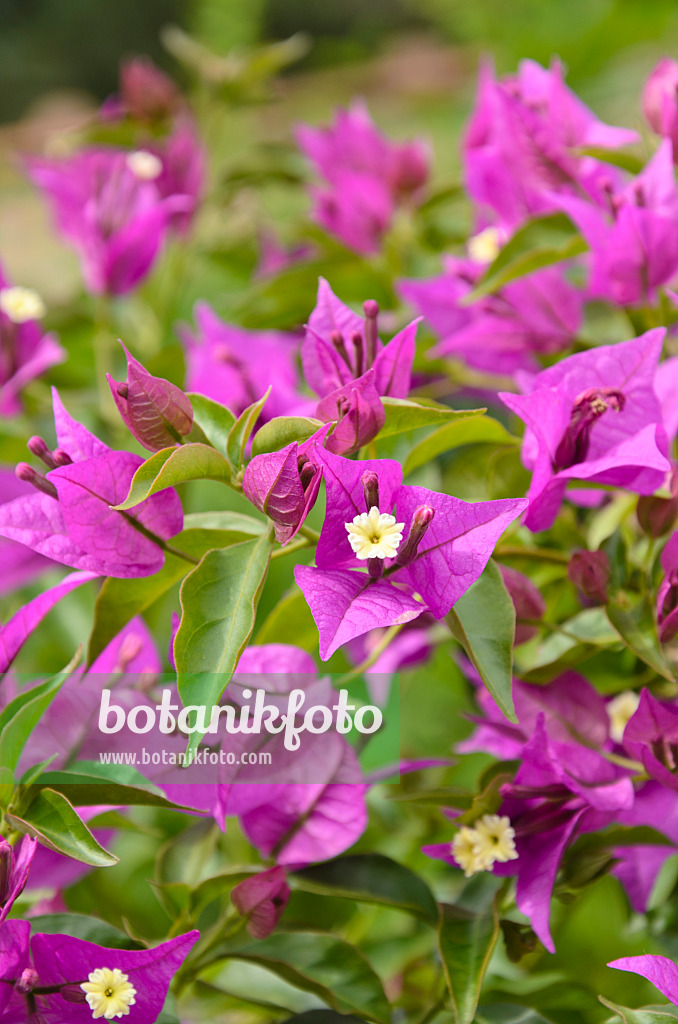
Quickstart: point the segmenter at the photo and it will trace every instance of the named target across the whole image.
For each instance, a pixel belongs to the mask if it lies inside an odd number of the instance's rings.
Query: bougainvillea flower
[[[429,155],[427,147],[422,142],[394,143],[378,131],[362,103],[354,102],[348,110],[338,110],[334,124],[323,130],[301,124],[296,131],[297,143],[317,172],[329,186],[313,189],[315,219],[330,232],[336,235],[350,248],[362,253],[377,252],[384,234],[388,230],[397,205],[405,202],[416,203],[429,176]]]
[[[647,121],[657,134],[669,139],[672,143],[674,160],[678,154],[678,62],[666,57],[660,60],[646,80],[642,95],[643,108]]]
[[[325,442],[325,448],[336,454],[348,454],[354,452],[377,436],[385,422],[385,410],[376,386],[375,369],[371,368],[359,378],[338,388],[320,401],[315,410],[315,415],[321,420],[327,422],[337,421],[334,429]]]
[[[504,584],[515,608],[516,616],[515,645],[522,644],[537,634],[538,627],[523,620],[540,620],[546,612],[546,602],[538,589],[527,576],[515,569],[500,564],[500,570]]]
[[[516,226],[529,215],[553,211],[555,193],[584,193],[597,201],[603,201],[606,185],[618,179],[613,167],[589,156],[581,156],[580,150],[587,147],[616,148],[637,141],[636,132],[605,125],[565,86],[561,64],[555,61],[548,70],[531,60],[520,62],[518,74],[501,81],[496,80],[490,67],[486,64],[481,70],[476,106],[466,132],[464,143],[465,176],[468,191],[483,213],[497,214],[503,223]]]
[[[657,288],[671,279],[678,269],[678,241],[674,228],[678,211],[678,199],[670,141],[665,139],[652,159],[641,173],[619,191],[609,190],[607,210],[574,196],[559,197],[559,205],[577,225],[592,250],[592,267],[588,288],[591,296],[605,299],[623,306],[641,302],[653,303]]]
[[[631,845],[614,849],[613,854],[617,862],[611,872],[622,882],[628,894],[633,909],[640,914],[645,912],[658,874],[665,861],[678,851],[678,800],[674,792],[653,781],[644,784],[636,791],[632,808],[618,813],[616,819],[620,824],[628,826],[647,826],[658,828],[675,845]]]
[[[678,741],[678,707],[656,699],[644,688],[641,693],[637,709],[626,726],[623,736],[623,746],[630,757],[642,763],[648,775],[667,788],[678,791],[678,777],[675,754]]]
[[[678,1007],[678,967],[673,960],[663,956],[654,954],[648,954],[639,956],[621,958],[608,963],[608,967],[637,974],[649,980],[665,998]]]
[[[459,597],[479,578],[501,533],[526,507],[522,498],[472,504],[420,487],[402,486],[402,467],[393,460],[351,461],[320,450],[316,444],[316,457],[323,462],[327,494],[327,511],[316,553],[316,567],[296,566],[295,577],[313,613],[320,635],[320,655],[325,661],[341,645],[371,629],[409,622],[428,609],[437,619],[445,616]],[[394,557],[384,557],[377,552],[389,533],[393,533]],[[375,530],[369,517],[373,508],[380,513]],[[400,526],[400,539],[395,543],[396,520]]]
[[[295,362],[298,341],[293,336],[275,331],[252,331],[230,325],[221,320],[207,303],[198,302],[194,312],[197,329],[195,333],[184,327],[180,333],[185,346],[187,366],[186,390],[203,394],[225,405],[236,415],[261,398],[270,385],[273,389],[262,412],[262,421],[298,410],[302,405]]]
[[[49,559],[32,551],[22,544],[0,538],[0,559],[3,569],[0,579],[0,597],[37,577],[50,568],[54,568],[54,563]],[[2,467],[0,471],[0,506],[18,497],[33,493],[33,487],[16,477],[15,467]]]
[[[42,592],[17,611],[4,625],[0,626],[0,674],[5,673],[27,639],[54,605],[73,589],[96,578],[97,574],[93,572],[76,572],[68,575],[58,584]]]
[[[48,368],[64,360],[66,354],[54,335],[44,333],[39,322],[46,310],[39,295],[30,289],[10,285],[0,266],[0,416],[13,416],[21,410],[20,395],[27,384],[44,373]]]
[[[78,252],[86,285],[93,293],[123,294],[134,288],[149,272],[162,247],[169,222],[174,214],[190,212],[194,206],[194,197],[177,193],[163,198],[156,181],[163,172],[162,161],[148,150],[128,153],[117,150],[87,149],[65,159],[32,158],[27,162],[28,173],[34,183],[43,190],[51,206],[59,232]]]
[[[657,617],[661,642],[669,642],[678,632],[678,532],[675,532],[665,546],[661,556],[661,564],[664,571],[664,577],[658,591],[657,598]]]
[[[530,504],[524,524],[534,531],[548,529],[554,521],[569,483],[575,479],[622,487],[641,494],[650,494],[662,485],[670,466],[666,457],[667,443],[660,406],[653,385],[665,330],[655,329],[627,342],[597,348],[570,356],[533,377],[523,376],[519,380],[528,393],[521,395],[499,393],[504,403],[524,421],[527,427],[523,444],[523,462],[533,474],[528,496]]]
[[[507,285],[496,294],[482,298],[471,306],[462,306],[459,301],[473,289],[482,268],[466,259],[445,257],[445,273],[429,280],[400,282],[399,289],[404,298],[418,309],[441,339],[432,352],[432,356],[450,356],[461,359],[476,368],[494,373],[511,374],[518,369],[535,369],[534,356],[557,352],[570,345],[581,324],[583,295],[566,280],[560,269],[546,268]]]
[[[104,120],[116,119],[127,116],[143,122],[163,121],[182,109],[185,103],[178,87],[149,57],[139,56],[121,61],[119,77],[119,93],[106,99],[100,114]]]
[[[114,402],[124,422],[134,437],[147,449],[153,452],[178,443],[192,431],[193,411],[190,401],[181,389],[164,379],[152,376],[140,362],[133,357],[123,345],[127,361],[127,379],[123,382],[116,382],[110,374],[106,375]]]
[[[321,483],[323,468],[322,464],[313,461],[315,442],[322,443],[329,429],[329,425],[325,425],[310,438],[302,443],[294,442],[276,452],[257,455],[248,464],[243,479],[243,492],[250,501],[273,521],[276,538],[280,544],[285,544],[296,535],[316,501]]]
[[[0,1020],[20,1020],[22,1008],[27,1016],[30,1011],[25,994],[30,994],[36,1013],[50,1024],[90,1024],[91,1019],[128,1017],[139,1024],[154,1024],[162,1010],[171,981],[199,937],[198,931],[189,932],[151,949],[133,950],[112,949],[66,935],[35,934],[31,937],[29,955],[29,922],[11,920],[0,930]],[[23,982],[18,991],[11,989],[21,978]],[[33,970],[25,971],[30,963]]]
[[[182,529],[183,515],[179,498],[174,490],[168,489],[150,497],[129,512],[120,513],[110,507],[125,500],[132,477],[143,460],[133,453],[112,451],[67,413],[55,389],[53,393],[54,414],[58,447],[52,453],[41,438],[32,438],[29,446],[44,462],[49,471],[43,476],[24,463],[16,471],[35,488],[33,493],[0,506],[0,535],[20,543],[63,564],[90,572],[127,578],[149,575],[157,571],[164,563],[163,543]]]
[[[4,922],[15,900],[21,893],[25,887],[36,850],[37,840],[24,835],[17,850],[8,843],[4,838],[0,838],[0,924]]]
[[[235,886],[231,893],[231,900],[240,914],[247,917],[247,931],[256,939],[266,938],[274,930],[280,919],[289,900],[290,892],[284,869],[278,866],[251,876]]]
[[[357,381],[372,367],[374,372],[374,385],[378,394],[401,398],[406,398],[410,390],[412,362],[414,358],[417,321],[413,321],[384,346],[379,338],[377,318],[379,310],[376,302],[369,300],[364,304],[365,317],[361,317],[336,297],[327,281],[320,277],[316,305],[309,319],[301,351],[302,365],[306,381],[319,397],[329,396],[344,386]]]

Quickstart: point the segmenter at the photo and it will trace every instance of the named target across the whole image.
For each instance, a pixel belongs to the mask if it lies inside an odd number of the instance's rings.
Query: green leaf
[[[78,815],[70,802],[62,794],[50,789],[41,789],[21,818],[9,812],[5,814],[5,819],[17,831],[36,837],[41,844],[52,850],[96,867],[106,867],[117,863],[118,858],[103,849]]]
[[[271,391],[271,386],[261,399],[244,410],[235,422],[228,435],[226,451],[228,459],[236,474],[241,470],[245,447]]]
[[[322,426],[322,421],[302,416],[280,416],[270,420],[259,429],[253,438],[252,449],[252,456],[264,453],[276,452],[295,441],[300,442],[307,440]]]
[[[532,1008],[510,1004],[489,1004],[479,1007],[476,1017],[477,1024],[551,1024],[553,1023]]]
[[[516,721],[512,695],[512,664],[515,627],[515,609],[496,564],[490,560],[480,578],[454,605],[446,620],[453,635],[464,649],[502,712],[512,721]]]
[[[210,959],[234,958],[259,964],[303,991],[313,993],[330,1007],[340,1012],[353,1011],[382,1024],[389,1024],[391,1018],[389,1006],[380,980],[369,963],[357,949],[344,940],[322,932],[301,932],[278,933],[238,950],[227,944],[210,954]]]
[[[568,217],[563,213],[559,212],[531,220],[517,231],[501,250],[473,290],[461,300],[461,305],[469,305],[484,296],[493,293],[508,283],[542,268],[574,257],[586,251],[588,246]]]
[[[178,674],[179,693],[185,705],[198,704],[212,708],[228,683],[240,656],[253,630],[258,599],[267,573],[272,547],[267,536],[233,545],[227,549],[208,552],[197,567],[184,579],[181,589],[182,620],[175,639],[175,655]]]
[[[340,1014],[334,1011],[326,1009],[318,1009],[314,1010],[309,1010],[285,1019],[281,1024],[365,1024],[362,1019],[349,1014]]]
[[[654,609],[649,595],[620,592],[606,607],[607,616],[611,624],[618,633],[626,646],[639,658],[661,676],[674,683],[674,676],[665,659],[657,634]]]
[[[499,921],[494,901],[479,913],[473,913],[465,909],[445,904],[441,906],[441,919],[439,933],[439,946],[456,1024],[473,1024],[484,976],[499,933]]]
[[[84,915],[71,913],[41,915],[31,918],[32,925],[35,933],[54,935],[65,935],[84,940],[105,948],[135,950],[141,948],[141,944],[133,940],[124,932],[105,921]]]
[[[61,793],[75,806],[115,805],[132,806],[151,806],[188,811],[195,809],[169,801],[162,791],[156,787],[132,766],[102,764],[95,761],[75,762],[73,767],[52,772],[46,771],[39,777],[38,787],[46,786]]]
[[[235,422],[236,418],[228,408],[204,395],[197,393],[188,393],[187,396],[191,402],[194,416],[194,421],[211,444],[222,453],[226,452],[228,436]]]
[[[191,569],[191,562],[167,552],[163,567],[155,575],[133,579],[106,579],[99,593],[95,606],[94,623],[89,643],[87,662],[89,667],[112,640],[132,618],[141,614],[184,578]],[[211,519],[212,523],[222,521],[225,528],[216,530],[211,528],[187,529],[172,540],[173,546],[194,558],[201,558],[206,551],[236,543],[253,534],[259,534],[268,527],[259,520],[229,512],[203,514],[210,517],[227,517],[222,520]],[[200,525],[200,517],[185,516],[186,526]]]
[[[241,535],[243,539],[248,536],[258,536],[266,532],[269,524],[265,519],[227,510],[190,513],[184,514],[184,533],[173,539],[181,542],[186,531],[218,531]],[[213,546],[225,546],[220,543]]]
[[[382,400],[385,413],[385,422],[379,433],[379,439],[408,432],[426,426],[439,426],[451,420],[466,419],[486,413],[486,409],[462,410],[453,409],[448,406],[433,402],[424,404],[414,401],[384,396]]]
[[[612,150],[594,146],[592,147],[584,147],[577,149],[577,153],[583,156],[591,156],[598,160],[627,171],[635,176],[640,173],[645,165],[645,161],[636,153],[625,149]]]
[[[406,867],[386,856],[376,853],[350,855],[302,869],[294,873],[294,878],[301,889],[323,895],[341,896],[352,900],[394,907],[405,911],[435,925],[438,921],[438,910],[434,897],[423,879]]]
[[[210,479],[229,484],[231,480],[231,471],[227,459],[214,448],[200,443],[193,443],[166,448],[157,452],[148,459],[137,469],[131,482],[128,494],[125,500],[115,508],[121,512],[134,507],[153,494],[168,488],[193,480]]]
[[[23,691],[7,705],[0,716],[0,767],[4,779],[14,774],[22,752],[33,730],[58,691],[74,669],[80,656],[79,650],[77,655],[63,671],[51,679],[29,690]]]
[[[623,1024],[670,1024],[675,1021],[678,1016],[678,1008],[670,1005],[652,1006],[636,1009],[632,1009],[618,1005],[599,995],[600,1002],[605,1006],[614,1011]],[[609,1024],[615,1024],[616,1018]]]
[[[280,600],[264,621],[256,636],[257,645],[272,643],[287,643],[293,634],[295,646],[316,654],[318,646],[318,630],[310,610],[301,590],[295,588]]]
[[[405,476],[434,459],[442,453],[464,445],[483,443],[495,443],[499,445],[519,446],[520,439],[510,434],[500,422],[484,415],[465,415],[451,423],[445,424],[414,446],[405,460],[403,471]]]

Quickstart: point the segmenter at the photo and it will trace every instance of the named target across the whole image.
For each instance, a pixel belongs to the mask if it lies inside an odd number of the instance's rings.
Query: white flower
[[[357,558],[363,560],[374,558],[391,558],[395,556],[402,539],[402,533],[405,523],[397,523],[394,516],[384,513],[380,513],[377,507],[373,506],[368,513],[363,513],[356,516],[351,523],[345,523],[345,527],[348,533],[348,539]]]
[[[127,158],[127,165],[132,172],[138,179],[148,181],[154,180],[162,174],[163,164],[159,157],[149,151],[143,150],[139,150],[130,153]]]
[[[99,968],[89,973],[88,982],[83,983],[79,986],[86,994],[86,1000],[92,1012],[93,1019],[103,1018],[110,1020],[116,1017],[122,1017],[130,1013],[130,1006],[135,1004],[136,991],[128,979],[128,975],[117,969]]]
[[[40,295],[34,290],[18,286],[0,289],[0,309],[13,323],[22,324],[29,321],[41,319],[46,314],[46,307]]]
[[[502,242],[502,235],[498,228],[490,226],[475,235],[470,237],[467,242],[467,250],[470,260],[476,263],[487,264],[493,262],[500,250]]]
[[[640,703],[640,697],[636,692],[626,690],[618,694],[607,703],[606,708],[610,723],[610,736],[614,742],[621,743],[627,723],[635,713]]]
[[[518,855],[515,848],[515,832],[508,817],[495,815],[484,815],[476,821],[473,828],[466,826],[462,827],[455,837],[451,845],[451,853],[468,878],[479,871],[490,871],[494,863],[517,859]]]

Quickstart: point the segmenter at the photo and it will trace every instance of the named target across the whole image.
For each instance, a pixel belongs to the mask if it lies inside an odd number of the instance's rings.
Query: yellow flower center
[[[635,713],[639,705],[640,699],[639,695],[632,691],[623,691],[609,701],[606,707],[610,722],[610,735],[613,741],[618,743],[622,741],[625,729],[628,722]]]
[[[394,557],[403,538],[402,533],[405,524],[396,522],[395,517],[385,513],[380,513],[377,507],[373,506],[368,513],[363,513],[356,516],[351,523],[345,523],[345,527],[348,533],[348,539],[355,554],[358,559],[365,560],[372,558],[390,558]]]
[[[500,251],[501,245],[501,235],[499,231],[496,227],[490,226],[477,234],[469,238],[467,242],[467,250],[469,258],[476,263],[492,263]]]
[[[495,815],[485,815],[476,821],[474,828],[462,827],[455,837],[451,845],[451,853],[468,878],[479,871],[490,871],[494,863],[517,859],[518,855],[515,848],[515,832],[508,817]]]
[[[127,165],[132,172],[138,179],[147,181],[154,180],[159,177],[163,169],[162,161],[154,154],[145,150],[138,150],[129,154],[127,158]]]
[[[32,320],[39,320],[45,315],[46,309],[44,302],[38,293],[31,289],[17,286],[0,289],[0,309],[13,323],[22,324]]]
[[[94,1019],[103,1018],[110,1020],[116,1017],[122,1017],[129,1014],[131,1005],[135,1004],[136,991],[128,979],[128,975],[118,969],[98,968],[89,974],[88,981],[79,985],[86,994],[86,1000],[91,1010]]]

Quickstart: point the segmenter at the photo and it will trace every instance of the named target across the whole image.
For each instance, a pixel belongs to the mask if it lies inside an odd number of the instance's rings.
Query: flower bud
[[[369,512],[372,507],[379,507],[379,482],[377,473],[373,471],[366,471],[361,478],[365,499],[366,511]]]
[[[182,97],[175,83],[148,58],[136,57],[122,64],[120,74],[120,96],[125,112],[141,121],[153,121],[166,119],[182,106]]]
[[[678,470],[674,469],[671,475],[670,482],[671,498],[663,498],[651,496],[639,496],[637,507],[637,518],[641,527],[650,537],[658,538],[670,532],[678,519]]]
[[[14,985],[15,991],[23,995],[30,993],[35,987],[38,981],[38,975],[34,968],[24,968],[21,975]]]
[[[147,450],[154,452],[181,442],[181,438],[189,434],[193,423],[193,411],[190,401],[181,389],[164,379],[152,376],[123,346],[127,359],[127,380],[119,384],[107,373],[107,378],[115,404],[130,432]]]
[[[81,985],[75,984],[68,984],[63,986],[59,989],[59,993],[64,1000],[70,1003],[85,1003],[87,1000],[86,994],[82,989]]]
[[[28,439],[27,446],[29,452],[41,460],[50,470],[56,468],[56,463],[54,459],[53,454],[42,437],[38,436],[33,436]]]
[[[670,138],[673,144],[675,158],[678,146],[678,62],[664,57],[657,64],[645,83],[642,100],[644,113],[650,126],[657,134]]]
[[[403,145],[400,149],[394,162],[392,177],[392,184],[396,192],[402,195],[408,195],[422,188],[426,183],[430,175],[428,153],[425,145],[420,142],[414,142]]]
[[[324,426],[310,438],[301,444],[293,442],[277,452],[266,453],[255,456],[246,468],[243,479],[243,492],[253,505],[273,521],[276,538],[283,545],[295,536],[316,501],[322,477],[322,468],[313,462],[314,445],[321,442],[330,427]]]
[[[543,597],[531,580],[515,569],[500,565],[499,567],[504,584],[514,605],[516,616],[515,645],[522,644],[537,634],[538,628],[532,625],[525,624],[520,620],[537,620],[542,618],[546,610],[546,604]]]
[[[326,422],[337,422],[334,431],[327,439],[325,446],[329,452],[340,455],[350,454],[373,439],[380,431],[385,421],[385,411],[375,384],[374,370],[370,369],[359,378],[330,393],[319,402],[316,411],[318,418]]]
[[[396,562],[403,567],[413,561],[417,554],[418,547],[435,515],[435,511],[430,505],[422,505],[415,508],[412,518],[409,534],[406,542],[396,555]]]
[[[574,553],[569,563],[567,572],[569,580],[576,586],[588,605],[604,604],[607,602],[607,590],[611,577],[611,569],[609,559],[606,553],[601,550],[592,552],[582,550]]]
[[[58,500],[58,495],[57,488],[44,476],[39,473],[27,463],[21,462],[16,465],[15,474],[18,479],[29,484],[39,491]]]
[[[263,939],[272,933],[279,921],[289,900],[290,892],[284,869],[280,867],[274,867],[268,870],[252,876],[235,886],[231,893],[231,899],[239,914],[248,917],[246,928],[250,935],[257,939]]]

